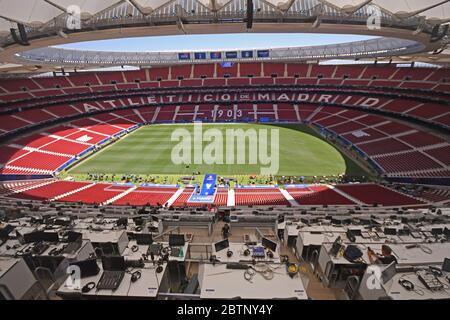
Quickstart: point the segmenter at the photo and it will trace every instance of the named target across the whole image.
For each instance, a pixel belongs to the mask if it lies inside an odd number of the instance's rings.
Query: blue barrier
[[[77,161],[77,158],[73,158],[55,170],[57,172],[64,170],[66,168],[71,164]]]
[[[23,175],[5,174],[0,174],[0,181],[5,181],[24,180],[31,180],[46,179],[53,178],[53,176],[51,175]]]

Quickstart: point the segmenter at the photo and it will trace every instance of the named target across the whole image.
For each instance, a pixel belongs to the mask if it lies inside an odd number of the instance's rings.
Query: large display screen
[[[198,60],[205,60],[206,58],[206,53],[204,52],[196,52],[195,54],[194,52],[195,59]]]
[[[233,62],[222,62],[221,65],[222,68],[231,68],[233,66]]]
[[[270,53],[269,55],[269,50],[258,50],[257,52],[257,56],[260,58],[265,58],[269,57]]]
[[[252,58],[253,56],[253,51],[242,51],[241,53],[241,57],[244,58]]]
[[[210,58],[213,59],[221,59],[222,55],[221,52],[210,52]]]
[[[190,58],[190,53],[179,53],[178,56],[179,56],[179,60],[189,60]]]
[[[230,52],[226,52],[226,58],[232,59],[236,59],[238,55],[237,52],[238,51],[234,51]]]

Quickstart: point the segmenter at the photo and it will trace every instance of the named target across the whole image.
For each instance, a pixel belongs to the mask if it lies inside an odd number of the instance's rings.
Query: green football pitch
[[[144,126],[120,140],[86,159],[70,170],[68,174],[79,175],[90,173],[152,175],[189,175],[194,172],[207,173],[214,173],[220,175],[259,175],[262,167],[269,167],[260,162],[260,157],[257,164],[249,164],[249,150],[257,144],[247,139],[235,141],[233,150],[227,142],[226,136],[227,130],[241,129],[248,133],[253,130],[258,134],[262,133],[261,129],[267,129],[268,145],[266,154],[270,157],[272,148],[271,141],[272,129],[278,130],[279,139],[278,164],[278,170],[275,176],[291,175],[308,177],[313,176],[328,176],[346,173],[354,176],[367,174],[362,169],[333,146],[319,137],[312,129],[305,125],[273,125],[251,124],[202,124],[202,133],[207,133],[210,128],[218,129],[223,136],[222,146],[224,155],[222,159],[223,164],[217,163],[208,164],[204,163],[187,165],[174,163],[172,153],[181,140],[172,141],[172,135],[175,130],[186,129],[181,132],[192,134],[191,139],[192,152],[190,154],[192,163],[195,158],[195,148],[200,155],[202,151],[215,156],[221,141],[216,139],[214,145],[203,136],[203,143],[198,144],[199,140],[194,138],[194,124],[156,125]],[[232,152],[234,156],[234,164],[226,163],[226,154]],[[246,155],[244,163],[236,164],[238,156]],[[177,154],[184,155],[186,161],[187,152],[182,153],[179,149]],[[237,131],[237,135],[242,137],[242,132]],[[212,152],[211,146],[217,147]],[[273,154],[272,163],[276,161]],[[194,139],[198,143],[195,147]]]

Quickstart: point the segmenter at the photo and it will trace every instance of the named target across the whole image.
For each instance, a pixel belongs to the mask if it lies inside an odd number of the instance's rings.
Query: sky
[[[60,48],[85,50],[102,51],[139,52],[184,51],[232,50],[233,49],[265,49],[296,46],[308,46],[332,44],[365,40],[375,38],[375,37],[356,35],[310,34],[268,34],[240,33],[238,34],[187,35],[129,38],[109,40],[82,42],[56,46]]]

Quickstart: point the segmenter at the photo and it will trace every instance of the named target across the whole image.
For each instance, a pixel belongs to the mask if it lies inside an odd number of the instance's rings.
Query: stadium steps
[[[60,116],[58,116],[50,111],[45,109],[44,107],[43,109],[41,109],[42,111],[56,118],[60,118]]]
[[[113,112],[110,112],[110,115],[112,115],[119,119],[124,120],[125,120],[132,123],[137,124],[137,122],[133,120],[128,119],[123,116],[120,115]],[[119,126],[118,126],[119,128],[124,129],[126,128],[123,128]],[[108,122],[107,122],[108,124],[110,123]],[[116,120],[118,119],[113,119]],[[109,120],[112,121],[114,120]]]
[[[142,124],[143,123],[147,122],[140,112],[139,111],[138,109],[133,109],[133,112],[142,120]]]
[[[28,186],[24,188],[19,188],[8,194],[6,195],[10,195],[25,192],[34,189],[42,187],[56,182],[58,180],[50,180],[52,181],[48,181],[38,184],[33,184],[32,186]]]
[[[440,143],[431,145],[427,145],[422,147],[415,148],[418,150],[426,151],[427,150],[438,148],[445,147],[449,145],[447,142],[444,142]]]
[[[291,195],[284,189],[279,189],[280,191],[289,203],[293,206],[299,206],[299,205]]]
[[[161,109],[161,107],[157,107],[155,111],[151,122],[154,123],[155,123],[156,120],[158,116]]]
[[[22,173],[15,173],[18,174],[24,174],[21,172],[25,172],[29,174],[51,174],[55,171],[50,170],[40,169],[31,168],[27,167],[22,167],[10,165],[6,165],[5,167],[4,165],[4,169],[15,170],[15,171],[19,171]],[[19,157],[15,159],[15,160],[20,158]]]
[[[31,121],[21,117],[17,115],[14,114],[10,116],[12,117],[25,122],[31,124],[35,124],[35,123]]]
[[[131,188],[127,190],[126,190],[120,194],[102,203],[103,206],[110,204],[119,199],[124,197],[131,192],[132,192],[137,189],[137,186],[135,186]]]
[[[234,189],[229,189],[228,193],[227,206],[230,207],[234,207],[235,205],[235,193]]]
[[[194,113],[194,118],[193,116],[194,122],[197,118],[198,112],[200,107],[197,103],[195,106]]]
[[[84,145],[89,146],[89,147],[94,145],[94,144],[86,142],[76,140],[65,137],[58,136],[56,135],[50,134],[48,136],[57,140],[61,142],[63,141],[67,141],[76,143]],[[56,142],[55,140],[54,144]]]
[[[412,111],[420,107],[424,106],[424,103],[420,103],[420,104],[414,106],[409,109],[406,110],[401,113],[403,114],[407,114]]]
[[[103,121],[95,118],[88,118],[91,119],[97,122],[101,125],[108,125],[118,129],[125,130],[124,128],[117,125],[112,124],[108,122]]]
[[[351,196],[335,187],[331,185],[325,185],[330,189],[331,189],[342,196],[350,200],[359,205],[365,205],[365,203]]]
[[[412,199],[417,201],[418,200],[417,198],[406,193],[403,193],[398,191],[394,189],[392,189],[386,186],[379,184],[379,186],[388,190],[392,192],[394,192],[398,194]]]
[[[322,107],[319,107],[315,109],[304,121],[309,121],[315,117],[315,115],[319,113],[322,109]]]
[[[45,144],[47,145],[44,145],[39,148],[28,147],[24,147],[23,149],[29,151],[42,153],[52,155],[58,156],[71,158],[75,156],[74,155],[57,152],[50,151],[42,149],[39,149],[45,147],[49,144]]]
[[[168,207],[172,206],[172,205],[178,198],[183,192],[185,189],[183,188],[181,188],[177,190],[166,203]]]
[[[172,120],[174,123],[176,120],[176,118],[179,112],[180,108],[180,107],[178,104],[175,108],[174,114]]]
[[[19,194],[24,188],[32,187],[31,186],[38,184],[36,181],[12,181],[14,182],[10,182],[0,183],[0,195],[11,194],[12,194],[13,191],[18,190],[19,190]]]
[[[95,183],[92,183],[76,189],[71,191],[57,196],[49,200],[52,201],[56,201],[60,199],[78,192],[82,191],[91,187],[95,185]]]
[[[297,104],[295,104],[293,105],[296,116],[298,122],[301,122],[302,120],[300,116],[299,109]]]

